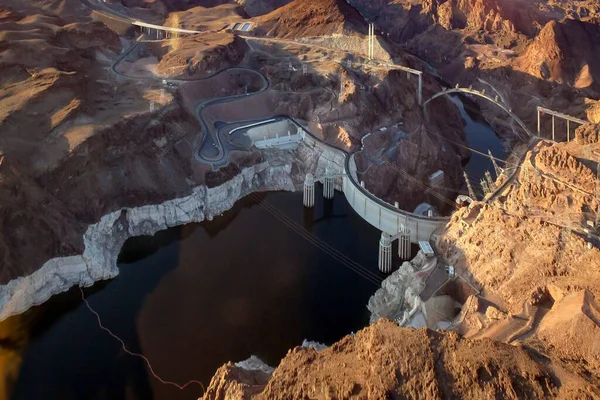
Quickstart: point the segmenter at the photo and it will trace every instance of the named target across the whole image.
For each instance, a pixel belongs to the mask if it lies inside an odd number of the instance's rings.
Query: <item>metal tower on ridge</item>
[[[498,165],[495,158],[490,150],[488,148],[488,153],[493,165],[497,179],[503,172],[503,171]]]
[[[463,173],[464,177],[467,187],[469,195],[473,200],[477,200],[477,197],[475,192],[470,182],[467,173],[463,169]]]

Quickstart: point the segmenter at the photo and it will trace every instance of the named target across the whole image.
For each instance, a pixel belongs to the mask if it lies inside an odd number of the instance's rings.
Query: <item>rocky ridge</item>
[[[347,336],[329,348],[319,351],[309,348],[298,347],[290,351],[275,370],[265,385],[265,374],[244,370],[232,364],[227,364],[219,370],[211,382],[203,399],[207,400],[312,398],[377,399],[401,397],[409,399],[436,398],[487,398],[497,396],[513,399],[528,398],[542,398],[558,395],[559,389],[554,385],[552,376],[523,349],[488,340],[474,340],[462,339],[456,334],[402,328],[384,319],[352,336]]]
[[[275,36],[287,38],[296,38],[310,36],[318,36],[349,33],[367,33],[366,24],[360,14],[344,0],[296,0],[272,12],[257,19],[258,30],[270,36]]]

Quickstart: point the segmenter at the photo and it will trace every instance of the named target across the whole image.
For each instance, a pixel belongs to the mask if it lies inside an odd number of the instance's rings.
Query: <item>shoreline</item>
[[[195,186],[190,195],[166,201],[162,203],[131,208],[122,208],[105,215],[96,223],[89,225],[83,236],[85,251],[81,254],[51,258],[32,274],[14,279],[0,286],[0,321],[24,312],[35,306],[41,305],[53,296],[67,291],[74,286],[89,287],[99,281],[111,279],[118,275],[117,259],[121,249],[126,240],[134,236],[152,235],[161,230],[185,224],[209,220],[229,209],[240,199],[254,192],[271,191],[297,191],[292,175],[293,157],[287,157],[284,163],[271,164],[267,156],[264,161],[251,167],[245,168],[237,175],[223,184],[213,188],[202,185]]]

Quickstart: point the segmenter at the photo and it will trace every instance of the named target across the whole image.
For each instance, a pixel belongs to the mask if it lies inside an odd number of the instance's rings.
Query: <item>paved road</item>
[[[111,66],[111,71],[117,75],[129,79],[134,79],[144,81],[165,82],[168,84],[174,84],[186,82],[202,81],[206,81],[216,77],[222,74],[234,71],[240,71],[257,75],[263,84],[260,90],[251,93],[235,95],[209,100],[199,104],[196,108],[196,115],[201,125],[203,134],[200,145],[196,151],[196,160],[208,163],[216,167],[226,164],[230,150],[235,149],[230,146],[224,144],[219,134],[222,127],[216,129],[213,133],[203,115],[205,110],[211,106],[231,102],[243,98],[255,96],[268,90],[270,86],[270,82],[262,72],[248,67],[233,67],[224,69],[206,77],[176,78],[163,79],[155,77],[142,77],[125,74],[118,70],[118,65],[138,46],[144,35],[140,35],[134,44],[115,60]],[[209,136],[212,138],[212,142],[208,140]]]

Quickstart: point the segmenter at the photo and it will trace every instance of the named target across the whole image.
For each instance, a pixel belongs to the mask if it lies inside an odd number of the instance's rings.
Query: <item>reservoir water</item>
[[[506,160],[506,151],[501,140],[499,138],[496,133],[485,120],[476,107],[471,103],[467,101],[463,102],[459,96],[449,96],[449,99],[457,106],[465,125],[465,130],[469,147],[487,155],[483,155],[471,151],[471,157],[464,167],[475,190],[480,196],[483,192],[479,181],[484,178],[485,171],[489,170],[493,178],[496,178],[491,159],[487,156],[488,149],[496,159]],[[503,167],[503,162],[498,162],[499,167]],[[466,185],[462,190],[466,194]]]
[[[313,211],[302,208],[302,193],[270,193],[240,200],[232,209],[213,221],[173,228],[149,237],[134,238],[127,242],[120,256],[118,278],[85,291],[90,303],[101,315],[103,323],[122,339],[131,351],[142,353],[150,360],[156,373],[165,379],[181,383],[196,379],[206,385],[217,368],[227,361],[241,361],[255,355],[274,367],[288,350],[307,339],[329,344],[368,324],[367,300],[377,288],[381,277],[376,268],[380,233],[355,214],[340,192],[332,201],[324,201],[318,186],[316,206]],[[73,290],[29,312],[0,323],[0,369],[4,378],[0,387],[0,399],[197,399],[203,392],[193,384],[183,391],[161,384],[150,375],[143,361],[124,353],[116,340],[100,329],[95,318],[80,300],[79,290]],[[465,122],[470,146],[486,153],[489,148],[495,156],[505,159],[504,149],[492,129],[458,102]],[[318,238],[365,267],[373,279],[368,279],[308,241],[258,204],[266,202]],[[489,158],[474,154],[466,167],[473,183],[477,183],[487,168],[493,171]]]
[[[103,323],[126,342],[130,350],[142,353],[150,359],[156,372],[164,378],[181,383],[195,379],[207,384],[217,368],[229,360],[241,361],[254,354],[269,364],[276,365],[289,349],[308,339],[329,344],[352,332],[360,329],[368,323],[367,300],[378,287],[379,279],[372,281],[366,279],[304,239],[252,200],[244,199],[214,221],[169,229],[154,236],[131,239],[122,251],[119,264],[120,274],[99,291],[89,294],[90,303],[102,317]],[[66,304],[58,304],[54,310],[45,306],[45,313],[60,313],[58,319],[34,334],[23,355],[23,364],[11,398],[17,399],[197,399],[203,392],[195,385],[182,391],[162,385],[150,376],[142,361],[123,353],[118,342],[99,328],[94,317],[79,301],[71,310],[65,311]],[[318,197],[314,211],[303,211],[301,193],[269,193],[261,196],[261,200],[280,210],[296,223],[367,268],[378,279],[377,263],[379,232],[356,215],[339,192],[331,202]],[[66,302],[77,301],[77,291]]]

